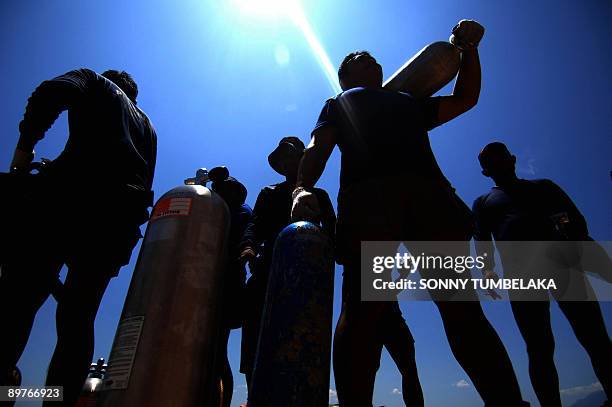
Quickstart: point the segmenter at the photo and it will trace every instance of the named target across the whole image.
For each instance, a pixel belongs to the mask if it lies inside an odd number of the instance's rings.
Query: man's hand
[[[34,158],[34,151],[30,152],[25,151],[18,148],[16,148],[13,157],[9,170],[11,172],[29,171],[29,166]]]
[[[250,247],[245,247],[240,254],[239,259],[241,265],[243,266],[247,264],[248,262],[248,264],[252,274],[255,260],[257,256],[257,255],[254,249]]]
[[[499,277],[494,271],[490,270],[485,270],[483,273],[484,278],[487,279],[497,280]],[[502,299],[502,296],[497,293],[494,289],[487,289],[487,295],[489,295],[493,300]]]
[[[473,20],[462,19],[453,29],[449,41],[462,51],[476,49],[484,34],[485,28],[480,24]]]
[[[450,39],[456,46],[462,50],[461,63],[453,91],[451,95],[440,97],[438,110],[437,125],[443,124],[455,118],[473,108],[477,103],[479,98],[481,85],[481,73],[479,56],[477,46],[485,29],[473,20],[462,20],[453,30],[454,33]]]
[[[294,190],[292,195],[293,201],[291,212],[291,218],[292,222],[303,221],[307,221],[317,223],[320,218],[320,209],[316,195],[302,187],[299,187]]]

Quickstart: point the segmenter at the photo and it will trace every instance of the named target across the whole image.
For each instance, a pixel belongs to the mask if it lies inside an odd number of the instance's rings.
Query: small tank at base
[[[81,393],[74,407],[95,407],[98,400],[99,392],[102,388],[104,376],[106,372],[107,366],[104,358],[99,358],[97,362],[91,364],[88,375]]]
[[[227,260],[227,243],[230,219],[228,208],[223,198],[204,186],[212,174],[201,168],[194,178],[185,179],[185,185],[170,190],[158,200],[151,215],[114,340],[98,406],[113,407],[185,407],[210,405],[215,390],[216,364],[221,316],[220,308],[224,279],[223,271]]]

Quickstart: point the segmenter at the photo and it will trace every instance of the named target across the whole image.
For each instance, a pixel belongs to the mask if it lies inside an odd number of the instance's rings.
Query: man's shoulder
[[[265,186],[260,190],[259,195],[262,196],[276,195],[277,194],[287,192],[288,188],[285,182],[279,182],[281,183],[272,184]]]
[[[271,184],[263,187],[261,190],[262,192],[265,191],[273,191],[281,189],[284,185],[285,184],[284,182],[280,182],[280,183]]]
[[[559,188],[559,186],[553,181],[549,179],[543,178],[540,179],[524,180],[523,181],[537,187],[548,188]]]
[[[561,189],[556,183],[549,179],[543,178],[538,179],[533,179],[529,180],[521,179],[521,183],[525,192],[530,193],[555,193],[561,190]]]
[[[495,195],[500,192],[500,190],[494,187],[490,189],[490,190],[483,194],[479,196],[474,200],[474,204],[479,203],[483,203],[487,201],[492,195]]]
[[[496,199],[504,194],[504,192],[501,188],[493,187],[487,192],[481,195],[474,200],[473,205],[473,211],[476,212],[480,210],[483,210],[495,203]]]
[[[256,199],[256,206],[255,204],[256,211],[267,210],[263,208],[275,208],[279,203],[284,202],[291,199],[291,191],[287,186],[285,182],[280,182],[282,183],[268,185],[262,188],[259,193]]]
[[[71,70],[48,81],[42,83],[62,83],[71,85],[71,89],[79,89],[81,92],[90,89],[91,85],[98,82],[106,80],[105,78],[89,68],[82,67]]]
[[[89,68],[83,67],[74,70],[69,73],[72,77],[77,77],[81,82],[90,86],[95,86],[91,89],[107,88],[120,89],[117,85],[109,79],[103,76],[99,73]]]
[[[536,180],[531,180],[529,181],[533,187],[533,193],[538,194],[537,196],[540,201],[540,204],[551,204],[557,202],[566,202],[568,198],[566,192],[557,184],[553,181],[549,179],[538,179]]]
[[[95,78],[95,79],[99,78],[103,78],[103,77],[93,70],[89,68],[83,67],[76,69],[72,71],[70,71],[72,74],[81,76],[89,78]]]

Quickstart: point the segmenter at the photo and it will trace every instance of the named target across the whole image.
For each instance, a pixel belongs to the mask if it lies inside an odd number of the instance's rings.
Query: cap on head
[[[302,155],[305,149],[304,143],[297,137],[293,136],[289,136],[281,139],[278,145],[268,157],[269,165],[278,173],[282,175],[287,175],[283,163],[290,158]]]

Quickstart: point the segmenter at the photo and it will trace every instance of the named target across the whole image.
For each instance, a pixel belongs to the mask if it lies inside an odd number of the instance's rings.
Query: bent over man
[[[148,220],[148,208],[152,203],[152,184],[156,159],[156,133],[145,113],[136,106],[138,87],[129,74],[113,70],[99,74],[89,69],[78,69],[43,82],[30,97],[20,127],[20,137],[11,167],[11,171],[26,171],[33,158],[33,148],[63,111],[68,111],[69,136],[63,152],[36,177],[36,187],[22,205],[14,235],[14,251],[3,261],[0,282],[0,321],[6,328],[0,353],[0,367],[3,374],[14,367],[25,348],[36,313],[56,286],[54,294],[58,299],[56,322],[58,339],[48,371],[46,386],[64,386],[64,405],[72,406],[77,398],[85,379],[94,349],[94,322],[101,299],[109,282],[129,260],[133,249],[141,235],[139,226]],[[68,265],[68,274],[61,290],[57,291],[58,274],[63,265]]]

